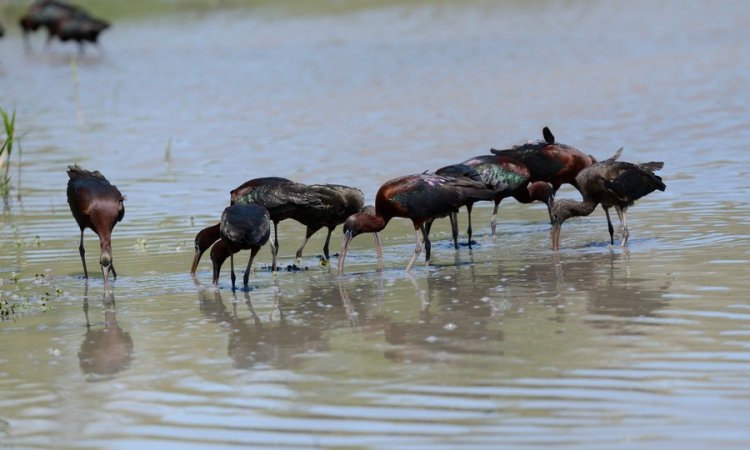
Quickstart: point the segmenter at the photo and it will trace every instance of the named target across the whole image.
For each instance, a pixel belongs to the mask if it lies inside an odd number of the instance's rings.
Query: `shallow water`
[[[26,448],[342,447],[347,448],[692,448],[745,447],[750,439],[750,308],[746,278],[750,264],[750,163],[745,153],[750,115],[750,12],[744,2],[674,2],[473,2],[424,4],[308,14],[232,9],[119,22],[102,37],[102,52],[60,45],[26,54],[15,30],[0,42],[0,107],[16,108],[23,149],[21,175],[13,170],[13,189],[0,227],[0,293],[19,306],[15,317],[0,322],[0,447]],[[253,177],[278,175],[309,183],[332,182],[359,186],[371,202],[380,183],[395,176],[420,172],[539,136],[547,124],[559,139],[603,159],[623,145],[627,161],[663,160],[667,191],[652,194],[630,209],[630,249],[610,248],[603,213],[563,225],[562,251],[552,254],[545,206],[502,203],[498,238],[489,237],[490,205],[476,206],[473,219],[477,245],[454,252],[445,220],[433,226],[433,266],[402,272],[415,246],[410,223],[396,219],[384,232],[385,270],[377,271],[371,237],[357,237],[347,257],[347,275],[339,277],[318,263],[324,237],[322,231],[309,242],[303,263],[309,270],[272,275],[261,267],[271,261],[267,247],[260,252],[250,292],[231,293],[226,267],[218,290],[210,288],[210,264],[204,257],[196,282],[188,275],[194,233],[217,220],[232,188]],[[127,195],[125,220],[115,228],[113,251],[118,270],[111,297],[104,297],[100,273],[85,283],[77,250],[79,233],[65,201],[66,165],[74,162],[101,171]],[[289,264],[305,232],[299,224],[284,221],[280,227],[282,264]],[[96,268],[97,240],[87,231],[89,268]],[[557,197],[578,196],[567,186]]]

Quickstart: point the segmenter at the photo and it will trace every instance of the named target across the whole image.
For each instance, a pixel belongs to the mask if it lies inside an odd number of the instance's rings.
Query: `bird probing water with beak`
[[[111,243],[111,233],[116,224],[123,219],[125,210],[124,205],[125,196],[98,171],[91,172],[74,165],[68,167],[67,199],[72,213],[81,230],[79,251],[84,269],[84,277],[88,278],[83,241],[84,228],[90,228],[99,236],[101,252],[100,259],[105,287],[109,287],[109,271],[116,279],[117,275],[113,263]]]
[[[434,219],[448,216],[470,201],[491,200],[495,192],[484,183],[467,177],[456,178],[424,173],[396,178],[384,183],[377,192],[374,211],[361,212],[350,216],[344,224],[344,236],[339,254],[338,268],[339,274],[343,273],[346,254],[350,243],[358,235],[364,233],[376,233],[382,231],[393,217],[409,218],[414,225],[416,240],[414,253],[406,268],[408,273],[421,252],[420,231],[424,240],[426,256],[426,264],[429,264],[431,244],[429,238],[429,227]],[[382,249],[379,239],[376,240],[379,259],[381,259]]]
[[[617,161],[620,151],[614,157],[594,164],[581,171],[576,177],[576,181],[580,188],[583,198],[582,202],[569,199],[560,199],[555,201],[552,210],[552,249],[557,251],[559,247],[561,227],[563,222],[572,217],[587,216],[592,213],[598,204],[602,205],[607,218],[611,244],[614,245],[614,231],[608,211],[610,207],[614,207],[619,217],[622,231],[622,237],[621,246],[626,246],[628,239],[629,233],[626,221],[626,210],[637,200],[649,194],[655,190],[665,191],[666,187],[661,178],[652,172],[663,168],[663,162],[651,162],[639,164]]]

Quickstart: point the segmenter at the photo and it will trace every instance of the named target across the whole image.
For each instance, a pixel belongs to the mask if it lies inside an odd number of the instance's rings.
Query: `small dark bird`
[[[652,172],[663,167],[663,162],[653,162],[638,164],[615,161],[619,153],[615,157],[596,163],[581,171],[576,178],[577,183],[580,187],[583,198],[582,202],[569,199],[561,199],[555,202],[552,209],[552,247],[555,251],[559,249],[560,234],[562,223],[571,217],[586,216],[592,213],[598,204],[601,204],[606,213],[611,244],[614,245],[613,228],[608,211],[609,207],[614,207],[618,214],[623,234],[621,245],[625,246],[629,236],[626,220],[626,211],[634,202],[656,190],[664,191],[666,187],[661,178]]]
[[[117,277],[113,262],[111,244],[111,233],[116,224],[122,220],[125,211],[123,203],[125,199],[116,186],[112,185],[99,171],[90,172],[75,165],[68,167],[67,199],[72,213],[81,230],[81,234],[79,250],[84,270],[84,277],[88,278],[83,241],[84,228],[90,228],[99,236],[101,249],[100,260],[105,286],[109,286],[109,272],[111,271],[114,277]]]
[[[23,32],[24,38],[28,46],[28,34],[36,31],[40,28],[46,28],[48,32],[45,45],[48,45],[54,35],[53,30],[59,22],[69,17],[78,16],[88,17],[88,14],[80,8],[58,0],[38,0],[31,4],[26,14],[19,19],[19,24]]]
[[[474,170],[478,176],[477,181],[483,182],[496,192],[493,199],[495,204],[491,224],[493,238],[496,233],[497,213],[500,202],[505,198],[512,196],[522,203],[530,203],[534,201],[541,201],[549,205],[552,187],[548,182],[528,182],[530,175],[528,168],[520,162],[509,157],[497,155],[481,155],[467,160],[457,165],[447,166],[437,170],[436,174],[446,176],[456,176],[456,168],[468,167]],[[471,246],[472,227],[471,220],[471,214],[474,202],[468,202],[466,206],[468,213],[468,227],[467,231],[469,246]],[[457,225],[453,225],[456,219],[455,215],[451,215],[452,228],[457,229]],[[458,248],[457,240],[454,244]]]
[[[53,37],[57,37],[62,41],[75,40],[82,51],[84,40],[97,44],[98,35],[111,25],[107,22],[93,17],[83,9],[60,0],[37,0],[30,5],[26,14],[19,19],[19,24],[22,30],[27,48],[29,47],[28,35],[40,28],[46,28],[48,33],[45,43],[45,47],[49,45]]]
[[[198,264],[203,253],[217,241],[220,239],[220,223],[217,223],[202,230],[196,235],[194,243],[195,251],[194,257],[190,273],[194,275],[196,272]]]
[[[529,182],[536,182],[543,181],[549,183],[553,186],[549,202],[553,203],[555,194],[562,184],[568,183],[574,186],[577,190],[582,191],[576,179],[577,174],[585,168],[595,163],[596,159],[571,146],[556,142],[554,136],[548,127],[544,127],[543,132],[544,140],[527,143],[503,150],[491,149],[493,154],[514,159],[525,165],[529,171]],[[548,209],[552,204],[548,203]]]
[[[0,38],[4,36],[5,31],[3,26],[0,22]]]
[[[234,270],[233,255],[241,250],[251,249],[251,255],[243,279],[244,288],[248,288],[249,275],[254,258],[262,246],[269,241],[270,233],[270,217],[266,208],[256,204],[235,204],[224,209],[220,223],[220,233],[221,239],[213,247],[210,254],[213,265],[213,283],[218,284],[219,275],[221,267],[226,258],[230,256],[232,289],[235,290],[235,282],[236,278]]]
[[[272,270],[276,270],[276,262],[279,248],[277,231],[278,223],[284,220],[297,217],[312,209],[318,209],[323,207],[320,198],[311,191],[308,186],[301,183],[296,183],[284,178],[274,177],[269,177],[251,180],[231,191],[231,204],[257,204],[266,208],[274,225],[274,240],[272,246]]]
[[[276,185],[294,182],[285,178],[277,177],[264,177],[250,180],[237,188],[231,191],[230,204],[239,203],[243,204],[258,203],[267,208],[263,201],[268,199],[268,203],[274,203],[270,200],[274,198],[279,201],[278,197],[275,193]],[[191,269],[191,274],[195,274],[198,264],[203,253],[220,239],[220,224],[217,223],[202,230],[195,236],[195,252],[193,262]],[[274,249],[278,247],[278,238],[276,232],[277,223],[283,219],[281,218],[275,222],[276,217],[269,211],[271,219],[274,223],[275,235],[275,239],[272,243],[272,253],[273,257],[272,270],[276,270],[276,253]]]
[[[80,16],[71,16],[63,19],[58,22],[51,28],[52,34],[63,42],[74,41],[78,44],[80,52],[83,52],[84,48],[83,46],[84,42],[90,42],[95,45],[98,45],[98,37],[101,32],[110,27],[109,22],[103,20],[90,17]]]
[[[375,213],[367,212],[354,214],[347,219],[344,225],[344,237],[338,263],[339,273],[343,273],[346,254],[351,240],[358,235],[366,232],[375,233],[383,230],[393,217],[411,218],[415,230],[416,240],[415,252],[405,270],[409,272],[421,251],[420,230],[425,243],[426,263],[429,263],[431,245],[428,234],[429,225],[436,218],[445,217],[467,203],[467,198],[474,201],[492,199],[494,193],[482,182],[466,177],[448,177],[424,173],[392,179],[381,186],[376,195]],[[382,251],[378,242],[378,254]]]
[[[330,259],[329,248],[330,237],[336,226],[345,222],[348,217],[363,210],[364,206],[364,195],[361,190],[347,186],[332,184],[316,184],[308,186],[309,193],[317,197],[316,206],[311,206],[307,208],[301,208],[292,213],[291,218],[301,223],[307,227],[304,241],[296,253],[296,259],[301,259],[304,247],[311,236],[321,228],[326,227],[328,230],[323,250],[326,262]]]

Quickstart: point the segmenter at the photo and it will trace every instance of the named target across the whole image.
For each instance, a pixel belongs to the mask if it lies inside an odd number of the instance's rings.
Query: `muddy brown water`
[[[16,110],[23,148],[20,190],[17,170],[0,229],[1,298],[19,305],[17,315],[0,323],[0,446],[12,448],[313,448],[744,448],[750,441],[750,262],[750,164],[747,152],[750,94],[750,10],[744,2],[672,1],[660,2],[479,2],[407,4],[345,12],[257,14],[253,8],[179,14],[121,22],[103,35],[103,52],[57,44],[25,54],[19,34],[11,28],[0,44],[0,106]],[[371,202],[380,183],[396,176],[427,170],[539,136],[546,124],[559,139],[603,159],[623,145],[627,161],[663,160],[667,191],[652,194],[630,209],[630,249],[610,248],[603,212],[564,225],[561,252],[552,253],[545,207],[504,202],[501,207],[498,238],[489,237],[490,204],[474,208],[475,247],[452,250],[445,220],[433,227],[433,266],[403,273],[414,246],[410,223],[395,219],[384,232],[385,270],[376,271],[372,238],[355,239],[343,278],[318,264],[323,232],[308,244],[302,272],[254,272],[251,292],[231,293],[226,267],[218,290],[210,288],[210,264],[205,257],[195,282],[188,274],[195,232],[217,220],[232,188],[253,177],[276,175],[310,183],[334,182],[359,186]],[[111,296],[104,296],[100,273],[85,283],[77,250],[78,231],[65,202],[66,165],[75,163],[101,171],[127,195],[125,220],[115,229],[113,251],[119,274]],[[290,264],[304,233],[299,223],[280,224],[281,264]],[[89,267],[96,267],[97,240],[87,231]],[[260,252],[256,268],[271,262],[267,247]],[[577,197],[568,186],[557,196]],[[340,228],[332,241],[338,250]]]

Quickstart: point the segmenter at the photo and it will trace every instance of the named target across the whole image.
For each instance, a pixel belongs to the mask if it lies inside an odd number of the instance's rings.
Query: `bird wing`
[[[608,175],[604,177],[604,187],[621,200],[631,203],[658,189],[663,191],[666,187],[661,178],[649,170],[643,168],[639,165],[623,162],[619,162],[614,164]]]

